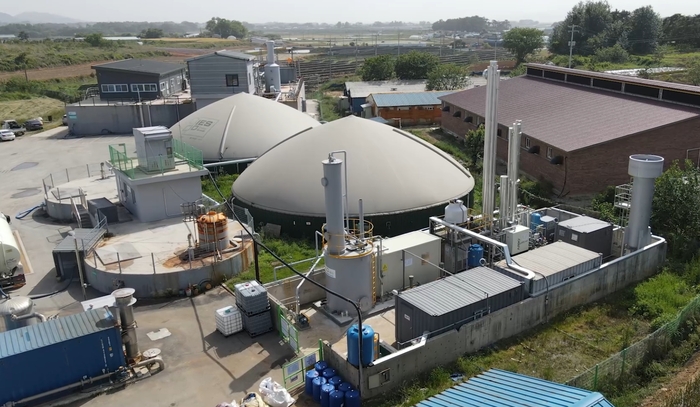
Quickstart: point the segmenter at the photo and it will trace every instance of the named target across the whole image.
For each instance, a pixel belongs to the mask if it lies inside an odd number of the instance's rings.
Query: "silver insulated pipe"
[[[633,252],[651,243],[651,232],[649,226],[652,209],[652,202],[655,189],[655,179],[662,175],[663,169],[664,158],[659,156],[639,154],[630,156],[629,161],[628,174],[633,177],[632,186],[632,195],[631,199],[629,223],[625,229],[625,244],[626,252]]]
[[[326,224],[323,233],[328,245],[328,254],[335,255],[341,255],[345,250],[345,235],[344,222],[342,173],[343,167],[343,161],[329,154],[328,160],[322,160],[323,166],[323,177],[320,182],[324,188],[326,216]]]
[[[133,295],[136,291],[132,288],[121,288],[112,293],[116,301],[120,316],[123,342],[125,347],[127,360],[131,363],[139,360],[141,355],[139,350],[138,341],[136,334],[136,324],[133,312],[133,305],[137,302]]]
[[[500,77],[498,69],[497,61],[491,61],[486,73],[487,85],[487,92],[485,116],[485,129],[484,146],[483,169],[483,200],[482,207],[483,219],[487,230],[492,230],[495,199],[496,155],[497,131],[498,124],[497,115],[498,90]]]
[[[274,41],[268,41],[266,42],[267,50],[267,63],[270,64],[274,63],[275,61],[274,47],[275,43]]]
[[[509,212],[506,216],[513,222],[516,222],[516,217],[518,201],[518,184],[520,160],[521,142],[522,128],[521,121],[517,120],[512,127],[512,132],[509,132],[509,143],[508,172],[509,183],[508,194],[508,205]]]

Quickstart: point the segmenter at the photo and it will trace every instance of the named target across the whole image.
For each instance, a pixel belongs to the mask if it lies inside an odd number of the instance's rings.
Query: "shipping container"
[[[399,347],[407,346],[407,342],[429,332],[431,337],[460,327],[481,317],[521,301],[524,297],[523,283],[486,267],[475,267],[464,272],[406,290],[395,296],[395,334]]]
[[[105,309],[95,309],[89,311],[6,332],[0,333],[0,405],[10,402],[15,402],[66,386],[116,371],[125,364],[120,331],[116,326],[115,318]]]
[[[612,250],[613,224],[595,218],[582,216],[563,221],[560,221],[557,225],[557,230],[554,241],[561,241],[598,253],[602,254],[603,258],[609,257]]]
[[[535,272],[536,276],[528,287],[530,295],[535,295],[543,292],[567,280],[600,267],[603,261],[602,255],[564,242],[555,242],[513,257],[514,261],[520,266]],[[518,280],[525,281],[523,274],[510,269],[505,260],[495,263],[494,269]]]

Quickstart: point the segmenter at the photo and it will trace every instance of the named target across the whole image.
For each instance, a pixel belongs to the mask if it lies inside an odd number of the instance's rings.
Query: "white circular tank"
[[[17,242],[7,221],[4,215],[0,214],[0,240],[0,275],[10,273],[19,266],[20,260],[20,251]]]
[[[461,200],[456,200],[449,203],[445,208],[445,212],[444,221],[454,224],[461,224],[466,222],[468,217],[468,210]]]
[[[35,318],[16,320],[12,317],[22,317],[32,314],[34,305],[33,301],[29,297],[14,296],[7,299],[0,299],[0,332],[8,331],[22,327],[32,325],[37,322]]]

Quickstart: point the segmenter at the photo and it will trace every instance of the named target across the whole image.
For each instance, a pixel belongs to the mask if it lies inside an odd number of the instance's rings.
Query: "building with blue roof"
[[[614,407],[602,394],[527,376],[497,369],[491,369],[461,384],[444,391],[419,403],[414,407]]]
[[[389,123],[398,127],[416,125],[432,125],[439,124],[441,120],[441,103],[440,97],[454,93],[454,91],[444,91],[432,92],[425,91],[421,92],[408,92],[372,93],[367,98],[367,103],[362,105],[363,110],[362,117],[381,117],[388,121]]]

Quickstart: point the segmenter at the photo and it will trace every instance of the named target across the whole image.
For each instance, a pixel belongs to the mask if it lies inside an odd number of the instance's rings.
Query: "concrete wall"
[[[151,222],[173,217],[182,216],[180,204],[190,202],[194,202],[201,198],[201,181],[199,177],[179,177],[155,183],[144,183],[134,182],[124,174],[117,171],[117,184],[120,201],[140,222]],[[124,189],[125,185],[130,188]]]
[[[140,110],[138,105],[81,105],[69,105],[65,107],[68,118],[68,126],[74,135],[125,134],[131,134],[134,127],[142,127]],[[169,128],[183,118],[195,111],[195,105],[192,103],[182,104],[143,105],[144,126],[151,126],[161,125]],[[70,113],[75,113],[75,120],[73,117]]]
[[[462,326],[459,331],[453,330],[430,339],[425,345],[393,354],[379,360],[372,366],[365,368],[362,387],[362,398],[372,398],[397,388],[420,373],[441,365],[445,365],[453,362],[462,355],[472,353],[499,341],[519,334],[548,321],[552,318],[574,307],[599,300],[632,284],[652,276],[665,261],[666,245],[665,240],[659,240],[643,250],[605,264],[599,269],[571,280],[565,285],[552,289],[549,293],[525,300],[509,307],[490,314],[478,320]],[[343,357],[333,352],[330,346],[324,346],[324,357],[349,380],[357,376],[357,369],[345,362]]]

